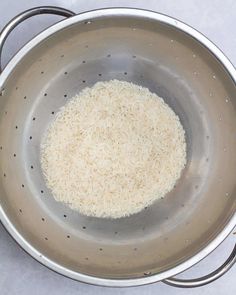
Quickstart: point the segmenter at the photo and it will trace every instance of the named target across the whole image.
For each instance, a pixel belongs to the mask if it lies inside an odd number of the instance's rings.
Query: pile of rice
[[[179,177],[186,163],[186,150],[185,133],[178,117],[168,105],[159,97],[146,88],[127,82],[115,80],[105,82],[98,82],[93,87],[84,89],[81,93],[70,100],[56,115],[55,119],[50,125],[45,133],[41,146],[41,166],[48,186],[56,200],[66,203],[72,208],[87,216],[118,218],[131,215],[140,211],[151,204],[156,200],[162,198],[171,191]]]

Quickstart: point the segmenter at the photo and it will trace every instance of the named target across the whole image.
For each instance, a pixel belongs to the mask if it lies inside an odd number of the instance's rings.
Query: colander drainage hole
[[[0,150],[4,149],[2,148],[4,147],[0,146]]]
[[[63,215],[65,219],[66,217],[68,216],[64,214],[65,215]]]
[[[64,94],[65,99],[67,96],[67,94]]]
[[[86,83],[86,80],[81,81],[84,83]]]
[[[64,54],[63,54],[59,57],[63,58],[64,56]]]
[[[115,235],[119,233],[117,232],[116,230],[114,233]]]
[[[32,136],[30,136],[29,139],[32,140]]]
[[[44,71],[41,71],[41,74],[44,74]]]
[[[67,235],[68,240],[70,237],[70,235]]]
[[[15,126],[15,129],[18,129],[18,126]]]
[[[108,54],[107,57],[110,58],[111,56],[111,54]]]
[[[47,93],[44,93],[44,96],[47,96]]]
[[[43,192],[45,191],[41,190],[41,194],[45,193]]]
[[[63,73],[66,75],[69,73],[66,71]]]
[[[84,229],[86,229],[86,226],[81,227]]]
[[[127,75],[127,72],[124,72],[124,75]]]
[[[137,57],[134,55],[131,57],[135,59]]]
[[[4,172],[3,176],[6,177],[6,174]]]
[[[19,212],[22,213],[22,209],[19,209]]]
[[[20,185],[23,187],[21,188],[24,188],[24,184]]]
[[[99,248],[99,251],[103,251],[103,248]]]
[[[16,154],[12,155],[15,157],[16,157]]]
[[[132,249],[135,251],[137,251],[137,248]]]
[[[24,96],[24,99],[28,98],[26,97],[28,96]]]
[[[33,169],[33,165],[32,164],[30,168]]]
[[[52,111],[51,114],[54,114],[54,111]]]
[[[35,119],[37,118],[33,117],[33,121],[37,120]]]
[[[88,257],[85,257],[85,260],[89,260]]]
[[[41,218],[41,219],[44,223],[45,219],[45,218]]]
[[[83,59],[82,63],[86,63],[85,59],[84,61]]]
[[[45,237],[45,240],[48,241],[48,239],[49,238]]]

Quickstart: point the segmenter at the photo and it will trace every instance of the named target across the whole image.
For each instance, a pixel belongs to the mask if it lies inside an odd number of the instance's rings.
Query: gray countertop
[[[236,267],[233,267],[228,273],[218,280],[209,285],[195,289],[178,289],[170,287],[162,283],[158,283],[146,286],[131,288],[107,288],[91,286],[68,279],[48,269],[37,262],[21,249],[6,232],[0,224],[0,295],[26,295],[30,294],[39,295],[43,295],[49,293],[51,295],[72,294],[112,294],[116,295],[121,294],[173,294],[171,295],[184,294],[231,295],[236,294]],[[0,29],[13,17],[20,12],[31,7],[43,5],[52,5],[64,7],[79,13],[84,11],[102,7],[117,6],[135,7],[144,8],[160,12],[177,18],[183,21],[197,29],[211,39],[229,58],[234,65],[236,65],[236,36],[235,32],[236,4],[236,0],[207,0],[203,1],[191,0],[180,0],[176,1],[166,0],[97,0],[25,0],[18,1],[12,0],[0,0]],[[3,51],[3,66],[7,62],[12,55],[30,38],[41,30],[58,20],[58,17],[52,16],[42,16],[36,17],[26,24],[23,24],[13,32],[7,41]],[[196,277],[204,275],[218,267],[226,258],[234,246],[236,235],[231,234],[215,251],[197,265],[180,275],[180,277]]]

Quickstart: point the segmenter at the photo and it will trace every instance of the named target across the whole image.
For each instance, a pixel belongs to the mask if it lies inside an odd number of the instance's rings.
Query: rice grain
[[[99,82],[90,88],[86,88],[78,95],[73,98],[64,106],[59,111],[45,133],[41,146],[41,166],[48,186],[56,200],[66,203],[73,209],[77,210],[85,215],[98,217],[117,218],[131,215],[140,211],[151,204],[156,200],[162,198],[171,191],[179,177],[186,163],[186,150],[185,133],[178,117],[168,105],[159,97],[146,88],[127,82],[115,80],[104,82]]]

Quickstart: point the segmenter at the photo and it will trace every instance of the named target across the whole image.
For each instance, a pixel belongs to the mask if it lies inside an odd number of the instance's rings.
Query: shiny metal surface
[[[234,136],[236,130],[235,102],[235,70],[222,53],[208,40],[199,33],[179,21],[157,13],[133,9],[106,9],[85,13],[60,22],[46,30],[24,46],[8,65],[0,76],[0,89],[2,90],[0,135],[1,141],[1,200],[0,217],[5,226],[18,242],[33,256],[41,262],[53,269],[72,278],[91,283],[112,286],[125,286],[145,284],[165,279],[182,271],[196,263],[216,247],[229,233],[235,225],[235,181],[236,159],[234,153],[236,142]],[[45,185],[39,165],[39,146],[42,134],[56,111],[71,97],[80,91],[83,87],[91,85],[100,80],[107,80],[112,78],[123,79],[145,86],[164,98],[180,117],[186,131],[188,148],[188,164],[182,178],[174,190],[165,199],[158,202],[145,211],[130,217],[113,221],[85,217],[54,201]]]

